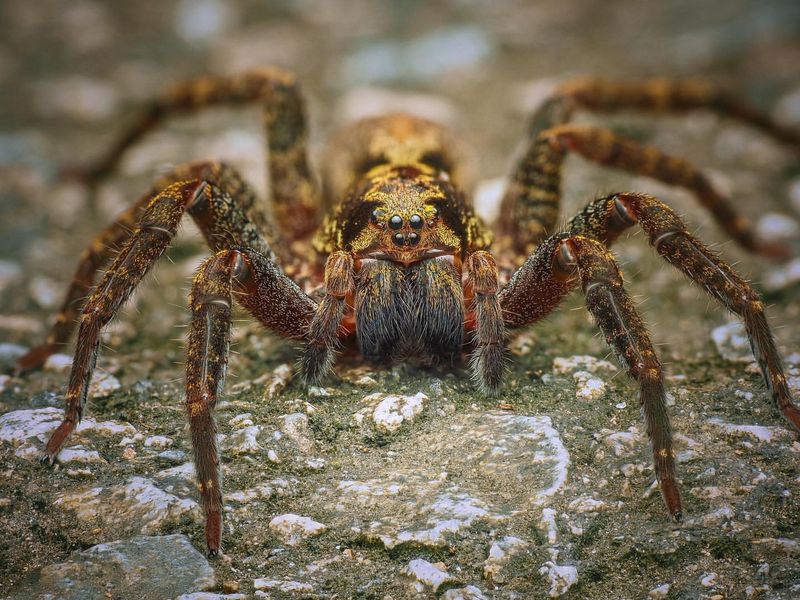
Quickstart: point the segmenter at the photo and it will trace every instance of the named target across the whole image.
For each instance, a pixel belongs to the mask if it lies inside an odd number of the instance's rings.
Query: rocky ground
[[[480,397],[464,371],[374,367],[345,356],[323,388],[304,389],[290,377],[297,348],[267,337],[241,314],[225,398],[218,407],[226,503],[223,558],[207,562],[182,402],[182,330],[187,282],[205,251],[189,225],[165,261],[106,334],[87,416],[51,471],[34,460],[60,416],[70,355],[55,355],[42,371],[21,377],[0,374],[0,595],[9,598],[473,598],[797,598],[800,592],[800,442],[771,407],[739,326],[653,255],[638,235],[615,248],[666,364],[686,518],[678,526],[668,521],[654,478],[633,386],[613,361],[576,295],[546,323],[512,340],[506,387],[497,399]],[[800,126],[800,10],[795,2],[664,3],[655,7],[619,2],[392,3],[321,1],[275,3],[269,8],[250,2],[138,2],[128,7],[87,0],[66,2],[0,3],[7,34],[0,43],[0,172],[0,373],[26,348],[41,341],[79,254],[92,235],[169,164],[208,157],[231,160],[263,191],[263,149],[256,111],[220,111],[171,123],[126,155],[121,170],[90,200],[86,188],[54,178],[58,165],[99,155],[139,103],[169,81],[204,72],[228,73],[271,62],[297,70],[308,90],[315,156],[329,132],[344,120],[402,106],[457,127],[477,151],[477,202],[484,217],[494,218],[499,178],[506,175],[527,114],[555,80],[576,73],[706,75],[730,84],[781,120]],[[762,234],[800,238],[800,168],[789,151],[749,129],[701,111],[679,118],[583,116],[697,161],[758,225]],[[565,216],[599,193],[621,188],[649,191],[668,201],[764,291],[794,391],[800,396],[800,261],[777,266],[749,256],[725,240],[688,194],[643,179],[607,172],[572,158],[565,187]]]

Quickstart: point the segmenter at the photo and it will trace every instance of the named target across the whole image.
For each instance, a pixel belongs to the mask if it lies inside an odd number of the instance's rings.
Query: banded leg
[[[325,294],[309,326],[306,347],[300,359],[300,376],[307,385],[316,385],[331,369],[339,342],[339,333],[346,308],[346,296],[353,293],[355,289],[354,278],[354,262],[351,254],[338,250],[328,257],[325,268]]]
[[[17,371],[22,372],[41,366],[48,357],[66,345],[77,325],[77,318],[99,272],[109,261],[119,246],[133,234],[137,220],[150,201],[169,185],[182,181],[203,180],[221,191],[213,201],[220,205],[210,211],[207,202],[198,203],[190,211],[213,250],[240,245],[252,247],[271,259],[276,259],[271,248],[285,249],[274,229],[269,216],[260,204],[256,195],[234,168],[222,163],[203,161],[181,166],[159,179],[153,187],[97,236],[82,254],[75,274],[45,344],[33,348],[17,361]],[[283,253],[280,259],[289,259]]]
[[[587,308],[628,374],[639,383],[639,399],[653,451],[655,472],[668,512],[677,521],[682,517],[681,499],[676,479],[674,453],[661,366],[644,325],[624,288],[619,271],[609,251],[599,242],[590,238],[560,233],[547,239],[516,273],[500,294],[500,303],[506,317],[506,326],[521,327],[541,318],[556,306],[579,281],[585,294]]]
[[[64,441],[80,419],[96,357],[101,329],[108,323],[154,263],[164,252],[173,238],[182,217],[188,211],[200,227],[213,251],[228,247],[248,246],[269,253],[269,246],[233,199],[218,188],[201,181],[194,180],[172,184],[161,191],[149,202],[140,219],[136,231],[127,241],[92,293],[82,310],[75,355],[66,398],[67,406],[64,421],[48,441],[43,461],[52,463]]]
[[[116,167],[126,150],[170,116],[189,113],[214,105],[262,103],[268,148],[268,167],[272,200],[277,223],[289,239],[304,238],[314,231],[319,220],[318,209],[318,190],[311,173],[307,158],[307,132],[304,101],[295,77],[291,72],[269,67],[251,71],[235,77],[205,77],[172,86],[162,96],[151,103],[117,140],[110,150],[94,164],[85,169],[70,169],[91,185],[104,178]]]
[[[473,374],[482,392],[489,394],[496,393],[502,381],[504,362],[505,340],[505,331],[502,312],[497,294],[499,290],[498,273],[497,265],[489,252],[479,251],[470,255],[465,265],[467,273],[467,296],[472,295],[471,308],[474,315],[474,348],[471,357],[471,367]]]
[[[692,192],[731,238],[750,251],[772,257],[786,258],[792,255],[790,247],[783,243],[758,240],[751,222],[735,210],[727,199],[716,191],[706,176],[686,160],[665,154],[656,148],[621,137],[608,130],[595,127],[566,124],[550,128],[538,134],[518,165],[502,203],[502,214],[506,216],[501,226],[515,237],[518,251],[526,251],[555,227],[558,217],[560,198],[560,183],[563,160],[567,152],[576,152],[592,162],[651,177],[667,184],[682,186]]]
[[[710,82],[698,79],[674,80],[657,78],[641,81],[623,81],[592,77],[568,80],[560,85],[551,99],[545,104],[538,120],[539,125],[545,128],[560,124],[553,121],[553,117],[567,117],[561,123],[566,123],[576,107],[595,111],[640,110],[675,113],[703,108],[707,108],[741,121],[759,129],[781,142],[800,148],[800,132],[781,126],[768,115],[757,110],[729,91]],[[554,105],[561,105],[560,113],[555,109]],[[544,117],[550,115],[549,123]]]
[[[266,257],[251,249],[222,251],[205,261],[196,274],[190,296],[191,320],[189,330],[186,369],[186,407],[189,419],[195,460],[195,467],[205,519],[205,534],[209,557],[216,556],[221,551],[222,493],[219,452],[216,443],[217,430],[213,410],[222,392],[229,355],[232,296],[244,306],[270,330],[285,337],[299,339],[305,334],[315,309],[314,303]]]
[[[558,218],[561,165],[566,151],[576,151],[589,160],[656,178],[667,183],[687,187],[698,195],[702,204],[712,212],[717,220],[730,235],[746,248],[769,256],[784,257],[790,255],[787,246],[775,244],[757,245],[750,224],[740,218],[714,190],[706,178],[685,161],[668,157],[653,149],[619,137],[605,130],[569,125],[575,110],[581,108],[593,111],[642,110],[657,112],[683,112],[694,109],[707,108],[757,127],[778,140],[800,149],[800,132],[783,127],[770,118],[721,88],[705,81],[656,79],[634,82],[617,81],[600,78],[580,78],[563,83],[532,117],[529,129],[529,148],[516,166],[504,198],[500,225],[504,232],[516,237],[517,250],[527,252],[555,228]]]
[[[627,228],[637,223],[647,234],[651,244],[664,259],[681,271],[729,310],[743,319],[753,352],[776,407],[787,420],[800,430],[800,409],[794,404],[783,369],[782,362],[764,312],[764,306],[756,291],[712,251],[689,233],[680,218],[667,206],[648,194],[636,193],[623,193],[596,200],[589,205],[569,223],[568,229],[572,235],[584,235],[610,244]]]

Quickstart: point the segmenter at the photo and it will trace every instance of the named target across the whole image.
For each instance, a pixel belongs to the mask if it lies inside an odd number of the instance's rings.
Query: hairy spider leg
[[[113,317],[151,267],[171,243],[183,215],[188,211],[205,235],[209,245],[214,251],[238,246],[264,249],[269,255],[269,245],[232,199],[218,188],[203,181],[191,180],[170,185],[153,197],[142,213],[135,232],[126,242],[91,294],[81,312],[75,355],[66,396],[65,419],[48,441],[42,461],[52,463],[67,437],[80,420],[97,354],[101,330]]]
[[[186,369],[186,408],[189,418],[196,473],[205,517],[205,534],[209,557],[220,553],[222,517],[222,491],[219,453],[216,441],[217,429],[212,410],[222,392],[229,355],[232,297],[272,332],[289,339],[303,339],[314,314],[317,305],[267,257],[250,247],[236,250],[223,250],[205,261],[195,276],[189,301],[192,314],[188,337]]]
[[[332,367],[339,344],[339,337],[346,306],[346,297],[355,291],[354,268],[354,261],[351,253],[337,250],[328,256],[325,268],[325,294],[320,302],[308,329],[307,342],[299,362],[299,372],[301,379],[309,385],[317,385]]]
[[[703,79],[682,79],[654,78],[641,81],[630,81],[616,80],[599,77],[582,77],[563,82],[546,104],[550,105],[549,112],[553,114],[555,105],[562,104],[560,112],[569,116],[577,108],[606,112],[622,110],[640,110],[652,112],[677,113],[703,108],[707,108],[755,127],[783,143],[795,146],[800,150],[800,132],[781,125],[768,115],[756,109],[723,87]],[[531,123],[533,136],[538,125],[543,130],[559,123],[552,122],[548,123],[534,119]]]
[[[238,224],[232,231],[240,231],[240,237],[232,236],[228,221],[224,215],[220,218],[208,212],[203,213],[204,224],[200,224],[213,250],[229,247],[232,242],[245,244],[274,259],[272,248],[285,249],[287,244],[282,244],[269,215],[255,193],[234,168],[222,163],[210,161],[201,161],[180,166],[159,179],[153,187],[120,215],[94,239],[82,254],[77,268],[45,344],[35,347],[19,359],[16,366],[18,373],[42,366],[48,357],[62,349],[68,342],[77,325],[77,319],[100,270],[107,265],[122,243],[132,236],[143,211],[157,194],[173,183],[190,180],[202,180],[218,188],[227,196],[233,199],[249,223],[242,224],[242,218],[233,218]],[[196,209],[197,218],[201,218],[200,212]],[[227,206],[226,200],[220,206]],[[230,212],[230,206],[224,210]]]
[[[566,152],[574,152],[595,163],[651,177],[670,185],[677,185],[691,190],[724,230],[745,249],[766,256],[785,259],[793,254],[790,247],[783,243],[757,240],[752,224],[735,210],[726,198],[716,190],[706,176],[686,160],[665,154],[656,148],[625,138],[603,128],[569,124],[574,111],[578,107],[597,110],[642,109],[677,112],[700,107],[712,108],[761,128],[781,141],[800,146],[800,135],[775,123],[770,119],[713,86],[697,81],[654,80],[638,83],[622,83],[597,79],[589,79],[564,83],[533,117],[528,148],[516,165],[501,204],[501,230],[512,236],[516,250],[527,254],[545,237],[554,231],[559,215],[561,171]]]
[[[120,136],[109,151],[90,167],[68,169],[67,174],[76,175],[92,186],[112,172],[127,149],[169,117],[194,112],[210,106],[261,103],[263,107],[263,120],[266,131],[271,200],[276,222],[288,240],[307,238],[315,229],[320,219],[318,187],[312,175],[307,158],[307,131],[304,100],[294,74],[275,67],[265,67],[234,76],[204,77],[174,85],[166,89],[162,96],[154,100]]]
[[[621,275],[613,257],[601,242],[584,236],[559,233],[546,239],[517,271],[499,296],[506,324],[510,328],[522,327],[537,321],[553,310],[580,281],[585,297],[587,308],[626,371],[639,385],[639,399],[653,451],[655,472],[669,513],[676,521],[682,517],[681,500],[675,473],[675,459],[661,366],[646,329],[623,285]]]
[[[474,318],[473,347],[470,359],[470,366],[475,380],[482,392],[494,395],[499,389],[503,379],[505,351],[505,329],[501,306],[498,298],[499,286],[498,267],[493,257],[487,251],[476,251],[469,256],[465,263],[466,279],[465,296],[472,299],[469,307]]]
[[[738,274],[712,251],[689,233],[681,219],[666,205],[650,195],[642,193],[621,193],[594,200],[569,222],[567,229],[571,235],[585,235],[610,245],[625,229],[638,223],[648,236],[650,243],[663,258],[682,272],[728,309],[743,320],[753,352],[776,407],[795,428],[800,430],[800,411],[794,403],[783,369],[782,362],[764,312],[764,306],[757,292]]]

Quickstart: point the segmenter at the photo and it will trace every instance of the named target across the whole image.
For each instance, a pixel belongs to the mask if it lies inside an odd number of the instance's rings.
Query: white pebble
[[[304,539],[310,537],[319,535],[327,530],[327,526],[312,519],[311,518],[290,513],[277,516],[270,521],[269,528],[279,536],[287,545],[296,546]]]

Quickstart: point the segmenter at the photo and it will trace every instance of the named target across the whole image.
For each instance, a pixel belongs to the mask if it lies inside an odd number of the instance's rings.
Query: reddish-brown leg
[[[510,282],[500,293],[499,297],[507,327],[520,327],[530,324],[543,317],[560,303],[570,290],[580,281],[588,309],[621,363],[639,384],[639,399],[653,450],[655,471],[666,506],[672,517],[677,520],[681,518],[682,508],[675,472],[675,462],[661,366],[644,325],[624,288],[620,274],[612,256],[602,243],[587,237],[562,233],[549,237],[514,275]]]
[[[302,379],[307,385],[315,385],[326,375],[333,365],[336,351],[339,345],[339,334],[346,305],[346,296],[353,293],[355,288],[354,277],[354,261],[351,254],[338,250],[328,257],[325,268],[325,294],[309,326],[306,346],[299,362],[299,372]]]
[[[263,121],[267,136],[270,187],[276,220],[282,233],[290,240],[306,237],[314,231],[319,220],[318,190],[311,173],[307,159],[307,133],[304,102],[296,77],[290,72],[275,67],[265,67],[235,76],[205,77],[171,86],[158,98],[154,100],[120,136],[110,150],[95,163],[87,168],[75,168],[68,170],[91,185],[105,177],[116,167],[124,153],[147,133],[159,126],[168,117],[195,112],[209,106],[251,104],[260,103],[263,108]]]
[[[499,290],[498,269],[493,257],[486,251],[477,251],[469,256],[464,266],[467,276],[466,297],[472,297],[470,307],[474,320],[474,347],[471,357],[471,368],[473,375],[481,390],[487,394],[493,394],[497,392],[502,382],[504,366],[505,338],[505,330],[502,312],[497,294]]]
[[[49,440],[42,461],[52,463],[62,445],[79,420],[86,400],[89,381],[94,368],[101,329],[110,321],[153,264],[169,245],[185,212],[189,212],[198,224],[213,250],[229,247],[251,247],[269,254],[269,245],[235,201],[216,186],[196,180],[172,184],[161,191],[148,203],[142,214],[135,232],[127,241],[94,290],[82,311],[74,359],[66,398],[67,406],[64,421]]]
[[[699,79],[680,80],[657,78],[641,81],[624,81],[593,77],[586,77],[566,81],[558,87],[552,101],[563,102],[565,111],[570,112],[577,108],[606,112],[624,110],[637,110],[666,113],[677,113],[706,108],[756,127],[781,142],[800,148],[800,132],[779,125],[768,115],[757,110],[748,104],[739,96],[711,82]]]
[[[232,298],[234,298],[274,333],[288,338],[299,339],[305,335],[316,308],[315,304],[267,258],[252,249],[223,250],[205,261],[196,274],[190,296],[191,319],[188,338],[186,370],[186,407],[189,419],[195,460],[195,467],[205,518],[205,535],[209,556],[217,556],[221,550],[222,494],[219,452],[216,443],[217,430],[212,411],[222,392],[229,355]]]
[[[800,430],[800,411],[793,401],[783,369],[781,360],[765,315],[763,303],[754,289],[713,252],[688,232],[684,223],[669,207],[648,194],[638,193],[620,193],[593,201],[571,221],[567,228],[571,234],[588,236],[610,245],[626,228],[637,223],[647,234],[651,244],[664,259],[681,271],[729,310],[742,318],[755,356],[776,406],[787,420]]]
[[[52,464],[67,437],[80,421],[98,351],[101,330],[111,319],[155,261],[160,257],[171,241],[187,206],[192,204],[201,193],[206,184],[196,181],[175,184],[165,189],[151,201],[143,213],[137,230],[124,246],[93,292],[83,309],[81,316],[77,344],[67,391],[65,417],[48,441],[40,461]]]
[[[155,185],[95,238],[82,255],[76,272],[45,344],[35,347],[17,361],[17,371],[22,372],[41,366],[49,356],[65,347],[77,325],[77,319],[99,272],[113,256],[119,246],[132,235],[143,210],[157,194],[170,185],[180,181],[199,180],[207,182],[220,190],[214,210],[208,210],[207,202],[198,204],[190,210],[213,250],[241,245],[246,245],[271,258],[275,258],[272,248],[277,248],[281,259],[288,259],[288,252],[279,252],[287,247],[276,232],[269,216],[253,191],[232,167],[219,162],[203,161],[181,166],[159,179]]]
[[[651,177],[668,184],[681,186],[693,192],[698,199],[730,237],[749,250],[769,257],[784,258],[791,256],[791,250],[788,245],[776,242],[763,242],[757,239],[752,223],[734,209],[728,200],[714,189],[707,177],[690,163],[680,158],[667,155],[656,148],[617,135],[610,130],[589,126],[566,124],[547,129],[539,134],[519,164],[503,200],[502,214],[506,217],[501,223],[504,230],[516,236],[518,250],[527,250],[556,226],[559,211],[561,168],[566,152],[575,152],[596,163]]]
[[[563,83],[534,115],[531,122],[529,147],[515,167],[502,203],[500,229],[511,237],[518,252],[528,254],[537,243],[556,230],[559,214],[561,176],[563,160],[567,152],[575,152],[596,163],[655,178],[668,184],[682,186],[693,192],[726,232],[745,248],[769,257],[786,258],[792,254],[786,244],[757,241],[751,224],[735,210],[699,170],[683,159],[666,155],[655,148],[621,137],[606,129],[569,124],[577,108],[601,111],[624,110],[644,110],[652,112],[680,112],[698,108],[708,108],[758,127],[779,140],[800,149],[800,133],[780,126],[767,116],[751,108],[736,97],[707,82],[692,80],[679,81],[660,79],[635,82],[624,82],[595,78],[583,78]]]

